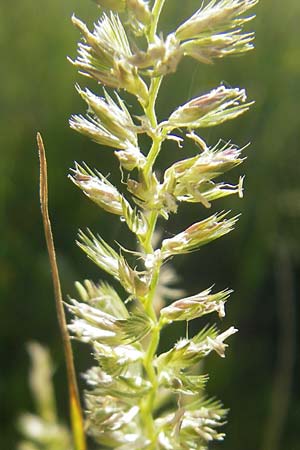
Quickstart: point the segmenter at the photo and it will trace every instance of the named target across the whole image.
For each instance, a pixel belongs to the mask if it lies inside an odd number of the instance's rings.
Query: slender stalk
[[[151,442],[149,450],[155,449],[157,440],[157,431],[156,433],[153,413],[153,409],[158,387],[158,381],[156,372],[153,366],[153,359],[156,353],[158,347],[160,335],[160,329],[153,304],[153,299],[158,281],[161,263],[157,263],[152,274],[152,280],[145,303],[145,310],[148,316],[153,320],[154,324],[143,364],[149,380],[152,385],[150,392],[143,400],[141,404],[141,412],[142,420],[148,436]],[[156,133],[157,124],[157,120],[155,108],[157,96],[161,85],[162,77],[152,78],[150,85],[149,92],[149,101],[147,106],[144,111]],[[147,179],[152,171],[153,165],[160,151],[163,140],[162,136],[154,134],[151,147],[147,157],[147,160],[143,170],[144,179]],[[152,241],[158,217],[158,211],[151,211],[148,222],[149,226],[147,235],[143,246],[145,253],[153,253]],[[155,36],[159,17],[165,0],[156,0],[152,12],[153,19],[148,36],[148,42],[153,42]]]
[[[145,113],[149,120],[153,129],[156,131],[157,123],[157,119],[155,111],[155,107],[156,101],[161,84],[162,77],[157,77],[152,79],[150,86],[149,93],[149,103],[145,109]],[[151,170],[157,156],[161,148],[162,140],[161,136],[154,135],[152,145],[149,152],[147,157],[147,161],[143,169],[146,180]]]
[[[162,76],[154,77],[151,81],[149,92],[149,102],[147,107],[145,111],[150,121],[152,127],[155,128],[157,125],[157,120],[155,112],[155,105],[162,79]]]
[[[149,380],[152,385],[152,387],[148,395],[142,400],[141,409],[142,420],[147,431],[151,443],[149,449],[156,449],[157,431],[156,433],[153,412],[153,408],[158,388],[158,381],[156,372],[153,366],[153,360],[158,347],[160,336],[160,327],[153,304],[153,300],[158,282],[161,264],[158,260],[153,270],[152,279],[145,302],[145,312],[152,320],[154,324],[148,346],[144,358],[143,364]],[[156,226],[158,215],[158,211],[151,211],[149,219],[149,224],[148,233],[144,245],[144,249],[145,253],[153,253],[154,251],[151,243]]]
[[[156,372],[153,366],[153,359],[158,347],[160,335],[160,330],[153,304],[153,299],[158,281],[160,268],[161,263],[157,263],[152,275],[152,281],[145,302],[145,311],[155,324],[153,328],[147,350],[146,351],[143,364],[149,380],[152,385],[150,392],[142,401],[140,406],[141,410],[141,416],[144,427],[150,441],[149,450],[155,449],[157,440],[157,431],[156,433],[153,412],[153,407],[157,392],[158,386],[158,381]],[[149,91],[149,101],[147,107],[144,108],[145,113],[148,118],[152,128],[156,131],[157,125],[157,120],[155,106],[158,93],[161,85],[162,77],[156,77],[151,80]],[[154,134],[151,147],[148,154],[146,163],[143,169],[143,173],[144,179],[148,179],[157,156],[158,156],[161,146],[163,140],[161,136]],[[148,221],[148,232],[143,245],[143,249],[145,253],[150,254],[154,252],[152,245],[152,241],[158,217],[158,211],[151,211]],[[149,42],[153,42],[156,32],[158,21],[165,0],[156,0],[152,12],[153,19],[149,33],[147,37]]]
[[[146,163],[143,169],[145,179],[147,179],[155,161],[160,151],[162,142],[162,137],[157,137],[153,139],[153,142],[150,150],[148,154]]]
[[[37,133],[37,140],[40,164],[40,202],[45,236],[49,258],[51,269],[54,291],[57,314],[58,321],[62,338],[65,356],[69,390],[71,423],[72,427],[75,450],[86,450],[83,420],[73,359],[73,354],[64,311],[60,280],[57,263],[51,224],[48,209],[48,193],[47,170],[47,163],[43,141],[40,133]]]
[[[148,232],[148,233],[143,244],[144,251],[149,254],[153,253],[152,240],[154,231],[155,231],[156,222],[157,222],[158,215],[157,211],[152,211],[150,214],[148,221],[148,227],[149,225]]]
[[[154,5],[152,11],[153,20],[150,28],[149,35],[148,40],[149,38],[149,42],[153,42],[154,40],[160,15],[165,2],[165,0],[156,0]]]
[[[156,372],[153,366],[153,359],[156,353],[159,342],[160,334],[160,329],[157,323],[152,332],[151,338],[144,360],[144,366],[148,376],[149,380],[152,384],[152,388],[147,396],[143,401],[141,410],[142,414],[142,419],[146,427],[151,443],[148,450],[156,448],[157,435],[153,414],[153,408],[158,388],[158,381]],[[155,314],[152,304],[151,305],[152,309],[154,314]]]
[[[157,434],[153,415],[154,403],[156,398],[158,387],[158,380],[156,371],[153,365],[153,360],[158,347],[160,336],[160,330],[161,328],[158,321],[153,304],[153,300],[159,277],[161,264],[159,261],[154,269],[151,285],[150,285],[146,301],[145,308],[147,315],[151,318],[154,323],[149,343],[144,358],[143,364],[149,380],[153,386],[147,396],[143,399],[141,407],[142,419],[147,430],[148,436],[151,441],[151,443],[148,450],[156,448]],[[153,232],[151,234],[153,237]]]

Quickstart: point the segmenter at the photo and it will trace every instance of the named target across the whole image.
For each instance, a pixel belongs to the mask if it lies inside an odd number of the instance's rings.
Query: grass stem
[[[60,280],[57,263],[51,224],[49,216],[48,203],[47,161],[43,141],[40,133],[37,133],[37,140],[40,164],[40,200],[43,223],[52,276],[58,321],[64,348],[66,363],[67,375],[69,390],[71,423],[73,435],[75,450],[86,450],[86,446],[83,421],[82,413],[79,396],[75,371],[72,348],[68,331],[63,303]]]

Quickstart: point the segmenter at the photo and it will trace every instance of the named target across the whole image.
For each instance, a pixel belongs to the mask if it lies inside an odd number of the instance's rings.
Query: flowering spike
[[[145,156],[143,155],[139,149],[139,148],[133,146],[129,146],[125,149],[120,151],[116,151],[115,154],[119,161],[121,167],[128,171],[131,171],[136,168],[140,168],[144,167],[146,160]]]
[[[229,170],[240,164],[244,160],[239,157],[242,150],[229,143],[219,147],[219,142],[215,147],[211,149],[207,147],[201,154],[175,163],[167,169],[164,175],[164,181],[161,190],[161,197],[168,195],[180,202],[184,201],[198,203],[202,203],[205,207],[209,208],[212,201],[225,196],[236,194],[241,198],[243,193],[243,177],[240,177],[239,183],[235,185],[224,183],[214,183],[212,180],[221,175],[220,174]],[[194,133],[187,135],[197,142],[199,137]]]
[[[69,328],[77,337],[85,342],[92,342],[96,340],[103,343],[115,346],[125,343],[131,344],[144,338],[151,330],[152,325],[149,317],[141,313],[132,314],[120,319],[100,309],[78,301],[71,299],[68,308],[75,318]]]
[[[88,230],[88,235],[80,231],[79,234],[79,241],[77,241],[78,246],[85,252],[90,259],[96,263],[99,267],[115,277],[119,281],[119,261],[120,257],[102,238],[94,236],[92,232]]]
[[[237,216],[229,219],[225,218],[228,213],[221,213],[219,214],[215,214],[199,222],[195,223],[182,232],[172,238],[163,240],[162,245],[162,257],[165,259],[173,255],[188,253],[196,250],[202,246],[230,232],[233,228],[238,218]]]
[[[183,339],[177,342],[173,348],[167,352],[162,354],[157,358],[156,365],[159,372],[167,370],[171,370],[175,369],[180,370],[193,366],[210,353],[214,351],[222,357],[225,357],[225,350],[227,346],[223,341],[229,337],[239,331],[233,327],[231,327],[219,335],[215,327],[211,327],[203,331],[203,330],[191,339]]]
[[[87,118],[80,116],[72,116],[70,120],[70,126],[77,131],[86,135],[96,142],[104,145],[108,145],[116,148],[125,149],[137,146],[137,137],[136,130],[138,129],[134,124],[124,102],[117,96],[119,106],[104,90],[105,98],[98,97],[87,89],[84,91],[77,86],[76,88],[78,92],[88,105],[88,113]]]
[[[68,309],[75,317],[69,327],[73,334],[75,335],[84,342],[92,342],[95,340],[113,345],[115,345],[122,342],[123,336],[120,329],[119,330],[117,319],[113,316],[100,310],[99,308],[95,308],[84,303],[71,299],[72,304],[68,304]]]
[[[103,85],[115,88],[122,88],[137,96],[140,102],[147,103],[148,93],[147,86],[139,76],[136,69],[127,61],[132,54],[126,34],[125,30],[118,16],[111,13],[109,18],[105,13],[96,25],[93,34],[89,31],[85,24],[74,16],[72,19],[74,24],[81,32],[84,38],[84,43],[80,43],[78,47],[78,57],[74,63],[82,73],[91,77],[102,83]]]
[[[121,287],[121,291],[103,282],[96,284],[88,280],[76,284],[80,300],[70,299],[68,307],[74,318],[69,327],[74,337],[91,345],[95,364],[84,376],[89,389],[85,394],[86,416],[86,431],[94,440],[96,446],[118,450],[174,450],[191,449],[206,450],[213,440],[222,441],[225,435],[218,428],[223,425],[227,412],[217,400],[206,399],[204,391],[208,376],[199,373],[199,363],[212,352],[224,357],[228,338],[238,330],[232,326],[220,333],[216,326],[204,327],[194,335],[179,339],[168,351],[161,353],[159,347],[162,327],[177,321],[190,321],[215,311],[221,319],[225,314],[225,305],[231,291],[227,289],[215,292],[210,288],[194,295],[171,286],[178,277],[167,262],[172,257],[198,250],[204,245],[230,232],[238,217],[227,218],[227,213],[214,213],[171,237],[163,239],[157,229],[157,221],[162,216],[166,221],[171,213],[180,213],[180,202],[195,203],[204,213],[214,200],[233,194],[243,195],[243,177],[235,184],[230,184],[219,177],[242,163],[241,148],[220,139],[213,147],[193,130],[217,125],[239,116],[250,108],[244,89],[220,86],[179,106],[162,123],[157,119],[156,104],[162,80],[168,73],[175,72],[180,61],[187,55],[202,63],[211,63],[228,55],[244,53],[253,48],[253,33],[243,32],[244,25],[254,17],[247,14],[258,0],[207,0],[195,13],[167,36],[157,29],[165,0],[96,0],[97,5],[109,11],[102,14],[92,31],[75,16],[72,20],[83,36],[74,65],[85,75],[95,80],[102,88],[103,96],[96,95],[88,89],[76,89],[87,105],[87,115],[73,115],[69,126],[99,144],[112,148],[119,164],[121,179],[117,189],[102,173],[76,163],[69,178],[90,199],[106,211],[118,216],[135,236],[138,250],[127,250],[120,244],[116,252],[108,242],[90,232],[79,232],[78,245],[95,264],[112,276]],[[176,146],[194,145],[194,156],[175,160],[163,171],[156,171],[155,165],[166,140],[173,141]],[[134,102],[139,104],[140,111],[133,110]],[[181,137],[173,133],[174,129],[180,129]],[[127,91],[125,103],[121,96],[123,91]],[[178,2],[178,7],[184,9],[184,2]],[[71,447],[64,443],[62,450]]]
[[[237,117],[249,109],[250,103],[245,103],[246,99],[246,95],[245,90],[227,88],[222,85],[207,94],[201,96],[193,99],[187,103],[181,106],[173,112],[164,126],[168,129],[172,129],[182,127],[186,127],[192,129],[214,126],[222,123],[226,121]]]
[[[146,314],[141,312],[136,312],[133,314],[131,314],[129,318],[119,321],[120,326],[124,335],[124,340],[132,344],[137,341],[140,341],[149,334],[151,330],[153,325]]]
[[[168,389],[177,394],[183,394],[189,396],[196,395],[203,391],[207,383],[208,379],[208,375],[187,375],[183,372],[172,370],[168,370],[167,367],[165,371],[164,369],[160,374],[160,381],[163,386]]]
[[[89,304],[90,306],[95,307],[119,319],[123,319],[128,317],[128,312],[123,302],[118,294],[114,288],[106,282],[102,282],[98,284],[98,285],[89,280],[85,280],[83,284],[76,282],[75,285],[80,296],[81,300]]]
[[[243,25],[254,18],[254,15],[250,16],[241,16],[256,4],[258,0],[211,0],[209,4],[201,8],[197,11],[176,30],[175,34],[178,40],[182,42],[181,47],[184,54],[192,57],[204,63],[210,63],[217,58],[221,58],[230,54],[234,54],[247,52],[253,48],[252,42],[254,37],[253,33],[240,33]]]
[[[180,48],[185,56],[189,56],[205,64],[211,64],[213,60],[225,57],[234,54],[239,54],[247,52],[253,49],[252,41],[254,40],[254,33],[249,33],[239,34],[237,30],[233,32],[217,35],[210,38],[194,39],[183,43]]]
[[[134,55],[129,58],[129,61],[134,65],[140,69],[147,69],[146,74],[152,77],[174,73],[184,53],[180,46],[180,43],[174,34],[169,34],[165,40],[161,37],[156,37],[154,42],[149,44],[147,50],[145,51],[138,50]]]
[[[225,312],[224,305],[232,291],[228,290],[225,290],[215,294],[211,294],[211,288],[210,288],[202,292],[193,296],[184,298],[176,301],[167,307],[163,308],[161,311],[161,319],[166,322],[178,321],[184,320],[188,321],[197,318],[215,311],[216,311],[221,319],[225,316]]]
[[[76,163],[75,167],[72,171],[72,175],[68,176],[74,183],[77,186],[84,192],[84,194],[103,209],[113,214],[122,215],[123,211],[122,203],[123,199],[121,195],[115,187],[101,174],[98,171],[96,176],[88,167],[84,168]]]
[[[144,239],[147,232],[148,226],[147,221],[145,217],[142,212],[137,210],[135,207],[133,210],[129,203],[122,197],[122,213],[125,220],[127,224],[129,229],[139,237],[139,239]]]
[[[245,17],[239,17],[256,4],[257,4],[257,0],[219,0],[221,1],[212,0],[210,3],[196,11],[196,13],[179,27],[176,31],[176,35],[182,40],[189,39],[196,37],[211,30],[221,32],[225,32],[233,28],[238,28],[253,18],[255,16]]]

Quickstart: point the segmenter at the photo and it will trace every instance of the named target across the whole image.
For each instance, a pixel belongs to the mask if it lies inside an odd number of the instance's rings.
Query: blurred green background
[[[212,354],[207,360],[207,369],[212,376],[208,386],[210,394],[218,396],[231,411],[226,429],[227,437],[224,443],[211,448],[227,450],[300,450],[300,422],[299,367],[297,337],[300,255],[299,249],[300,181],[299,155],[300,147],[300,33],[299,28],[300,0],[262,0],[256,9],[257,18],[250,26],[257,31],[256,50],[242,58],[227,59],[210,66],[199,65],[191,60],[183,60],[177,74],[168,76],[164,83],[159,103],[161,117],[165,117],[176,106],[224,81],[225,85],[247,87],[249,98],[256,101],[250,112],[235,121],[205,132],[205,137],[211,146],[220,138],[229,139],[241,146],[251,141],[251,146],[246,150],[247,161],[227,178],[235,181],[241,171],[246,174],[244,201],[231,198],[213,203],[213,211],[229,209],[242,215],[235,231],[197,253],[174,260],[183,284],[194,293],[215,283],[218,289],[229,287],[235,291],[227,308],[227,318],[219,326],[223,329],[232,323],[240,329],[239,334],[233,337],[225,361]],[[102,148],[69,130],[67,120],[72,113],[84,112],[85,107],[74,90],[76,80],[84,86],[86,82],[66,60],[66,55],[75,56],[78,34],[69,21],[73,11],[91,25],[100,12],[90,0],[17,0],[13,3],[1,2],[0,11],[1,81],[0,96],[0,137],[1,141],[0,180],[1,241],[0,254],[0,315],[1,319],[0,420],[0,449],[14,450],[18,439],[16,420],[20,413],[33,407],[27,381],[29,363],[25,343],[36,339],[50,348],[56,365],[55,381],[61,415],[66,418],[67,393],[61,346],[56,320],[52,289],[39,209],[38,190],[38,162],[35,139],[37,129],[43,133],[48,155],[51,212],[64,294],[73,294],[73,280],[99,279],[102,275],[85,257],[74,244],[78,228],[89,227],[111,242],[115,239],[121,240],[123,227],[119,220],[104,213],[86,200],[67,179],[66,175],[74,160],[83,161],[107,174],[116,163],[111,150]],[[201,5],[198,0],[172,1],[167,2],[162,24],[167,31]],[[169,225],[161,224],[166,230],[178,231],[204,214],[201,207],[196,205],[181,208]],[[90,363],[89,349],[75,344],[79,371],[83,371]],[[159,160],[163,166],[183,155],[174,146],[168,146]]]

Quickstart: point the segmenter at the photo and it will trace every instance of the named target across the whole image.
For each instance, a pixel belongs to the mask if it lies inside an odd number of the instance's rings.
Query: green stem
[[[146,350],[143,363],[145,371],[151,384],[151,389],[140,404],[141,416],[146,435],[150,441],[149,450],[155,450],[157,447],[157,434],[153,414],[154,404],[158,388],[158,381],[156,371],[153,365],[153,361],[158,347],[161,327],[158,321],[154,307],[153,301],[160,273],[161,261],[157,261],[153,269],[150,286],[146,298],[144,299],[145,311],[148,316],[153,322],[153,326],[151,335],[148,346]],[[157,119],[155,109],[156,100],[163,76],[152,78],[149,89],[149,101],[144,110],[153,130],[152,145],[148,154],[145,166],[143,168],[143,177],[145,181],[152,176],[152,168],[161,148],[163,137],[157,134]],[[154,250],[152,246],[152,241],[158,217],[158,211],[154,210],[150,212],[148,220],[148,230],[147,235],[143,243],[143,249],[146,254],[153,254]],[[156,0],[152,10],[152,23],[147,36],[148,42],[154,42],[159,18],[165,0]]]
[[[153,42],[156,32],[159,18],[163,7],[165,2],[165,0],[156,0],[153,7],[152,12],[152,16],[153,18],[149,33],[148,40],[149,38],[149,42]]]
[[[153,253],[152,240],[158,216],[158,212],[154,210],[150,213],[148,221],[148,233],[143,244],[144,250],[147,254],[149,254]]]
[[[156,129],[157,123],[157,121],[155,111],[155,105],[159,89],[161,84],[162,78],[162,76],[157,76],[159,77],[152,78],[150,85],[149,92],[149,102],[146,108],[145,107],[145,112],[150,121],[152,127]]]
[[[148,347],[145,353],[143,364],[149,380],[152,386],[149,393],[143,400],[141,406],[141,414],[143,423],[148,437],[151,442],[148,450],[155,450],[157,440],[157,436],[153,414],[153,410],[158,388],[158,381],[156,372],[154,367],[153,362],[158,346],[159,342],[161,325],[158,321],[154,307],[153,302],[154,297],[159,278],[161,263],[158,259],[153,269],[152,277],[147,296],[145,300],[145,311],[149,318],[150,317],[154,324],[149,342]],[[149,224],[148,233],[144,245],[144,252],[153,254],[152,240],[155,229],[158,216],[158,211],[152,211],[149,218]]]
[[[151,442],[149,449],[156,449],[157,432],[156,434],[155,424],[153,416],[153,408],[155,400],[157,393],[158,385],[158,381],[156,372],[153,366],[153,359],[157,350],[158,345],[160,336],[160,329],[157,323],[152,332],[151,340],[148,347],[144,360],[144,367],[152,386],[150,391],[147,396],[143,401],[141,409],[142,416],[142,420],[146,430],[148,437]]]
[[[155,77],[151,81],[149,92],[149,101],[148,105],[145,109],[145,114],[149,119],[152,128],[156,131],[157,124],[157,120],[155,110],[155,105],[160,86],[161,85],[162,77]],[[154,134],[152,139],[153,139],[152,145],[148,154],[146,163],[143,169],[145,180],[150,172],[158,154],[160,150],[161,146],[163,140],[161,136]]]
[[[153,450],[156,448],[157,436],[153,414],[154,404],[156,398],[158,387],[159,386],[156,371],[153,365],[153,361],[158,347],[160,336],[160,331],[161,327],[157,319],[153,303],[153,299],[158,281],[160,272],[161,262],[158,262],[155,267],[145,306],[146,313],[153,321],[155,325],[153,327],[150,341],[144,357],[144,367],[152,386],[150,391],[147,396],[143,400],[141,407],[142,420],[147,431],[147,435],[151,442],[148,450]]]
[[[160,335],[160,329],[153,303],[153,300],[159,277],[161,262],[157,261],[153,269],[152,277],[147,296],[144,300],[145,312],[152,321],[153,325],[152,331],[149,343],[146,351],[144,357],[143,365],[149,381],[151,384],[151,388],[149,392],[142,401],[140,406],[142,422],[147,436],[151,443],[149,446],[149,450],[155,450],[156,446],[157,436],[153,414],[153,409],[158,387],[158,381],[156,372],[152,362],[154,358],[158,347]],[[158,212],[154,210],[150,213],[148,221],[148,232],[145,240],[143,244],[143,249],[146,254],[153,254],[154,250],[152,246],[152,240],[156,225],[158,216]]]

